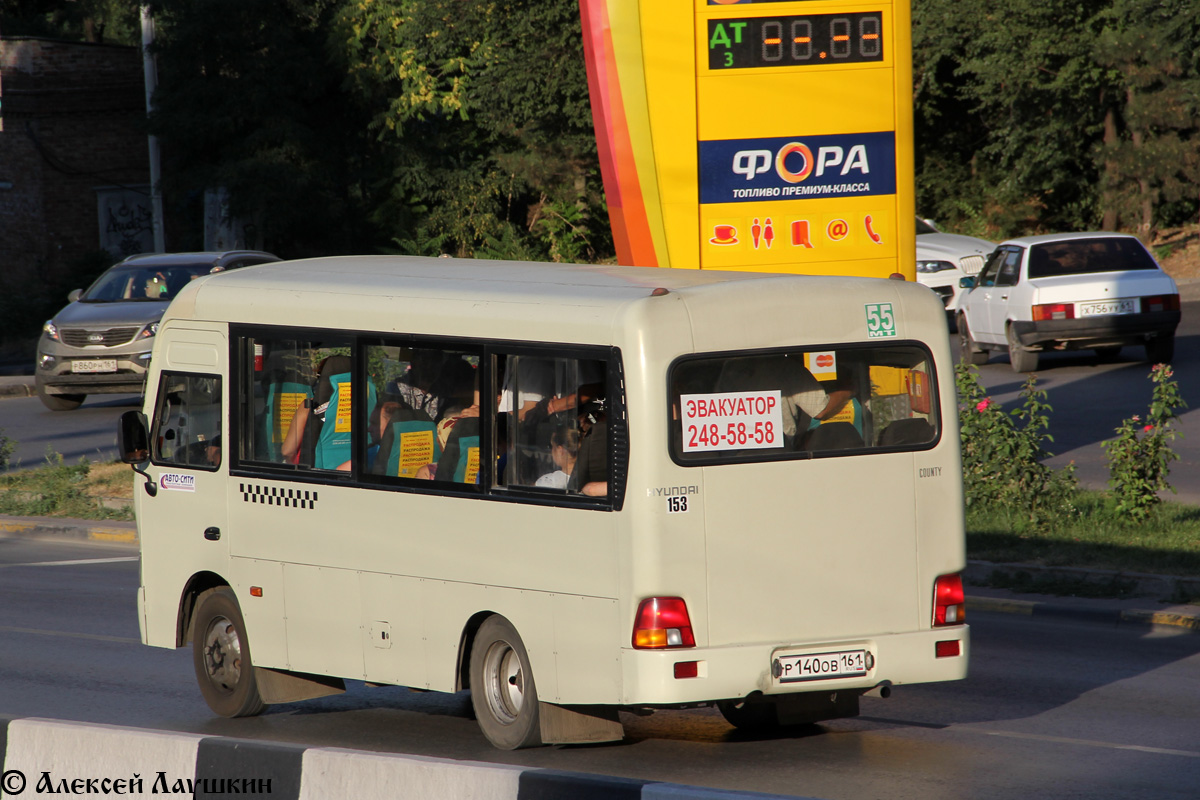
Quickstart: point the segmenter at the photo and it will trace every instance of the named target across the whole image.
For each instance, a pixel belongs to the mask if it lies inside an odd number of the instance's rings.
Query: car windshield
[[[1030,278],[1035,278],[1133,270],[1158,270],[1156,262],[1137,240],[1125,237],[1079,239],[1035,245],[1031,248],[1028,274]]]
[[[211,273],[213,267],[208,264],[195,264],[172,266],[118,266],[110,269],[80,296],[80,302],[165,301],[170,300],[194,278]]]

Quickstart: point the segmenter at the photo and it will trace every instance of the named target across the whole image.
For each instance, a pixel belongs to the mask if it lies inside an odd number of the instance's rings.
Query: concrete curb
[[[269,797],[273,800],[324,800],[346,796],[364,800],[404,798],[438,798],[446,800],[761,800],[785,796],[716,789],[488,763],[304,746],[85,723],[12,717],[0,719],[0,761],[3,765],[3,795],[13,797],[23,793],[152,795],[181,794],[202,798],[230,796]]]
[[[107,521],[103,522],[65,518],[5,516],[0,515],[0,538],[22,538],[45,539],[113,544],[136,545],[138,541],[136,523],[124,521]]]
[[[966,599],[967,610],[1061,619],[1104,624],[1131,624],[1145,627],[1166,626],[1200,632],[1200,614],[1168,611],[1153,611],[1144,609],[1104,608],[1089,606],[1077,606],[1019,599],[1008,597],[985,597],[968,595]]]
[[[1020,587],[1026,592],[1038,592],[1038,582],[1049,583],[1057,582],[1095,588],[1101,591],[1112,590],[1146,604],[1148,598],[1154,598],[1162,602],[1171,602],[1176,598],[1200,598],[1200,578],[1195,578],[1108,570],[1016,564],[1005,564],[970,560],[963,574],[964,582],[985,587],[999,575],[1004,577],[1007,584],[1017,581],[1027,585]],[[1190,607],[1200,614],[1200,608]]]
[[[0,397],[33,397],[37,394],[35,385],[31,377],[28,382],[4,382],[0,383]]]

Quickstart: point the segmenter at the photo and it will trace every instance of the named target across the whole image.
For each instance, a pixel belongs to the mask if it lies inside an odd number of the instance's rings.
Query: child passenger
[[[535,486],[539,487],[566,490],[580,449],[581,435],[578,430],[571,428],[559,428],[552,433],[551,440],[551,458],[558,470],[543,475],[537,479]]]

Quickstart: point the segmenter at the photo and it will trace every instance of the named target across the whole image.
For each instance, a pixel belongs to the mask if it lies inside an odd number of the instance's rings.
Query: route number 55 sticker
[[[891,303],[865,304],[868,339],[895,338],[897,333],[892,305]]]

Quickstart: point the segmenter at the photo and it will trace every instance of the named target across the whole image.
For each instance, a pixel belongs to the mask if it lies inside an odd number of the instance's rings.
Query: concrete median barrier
[[[487,763],[285,744],[75,722],[25,718],[0,718],[0,761],[4,766],[0,797],[13,798],[48,794],[152,796],[189,795],[197,798],[262,797],[277,800],[329,800],[336,797],[363,800],[603,800],[758,800],[781,796]]]

